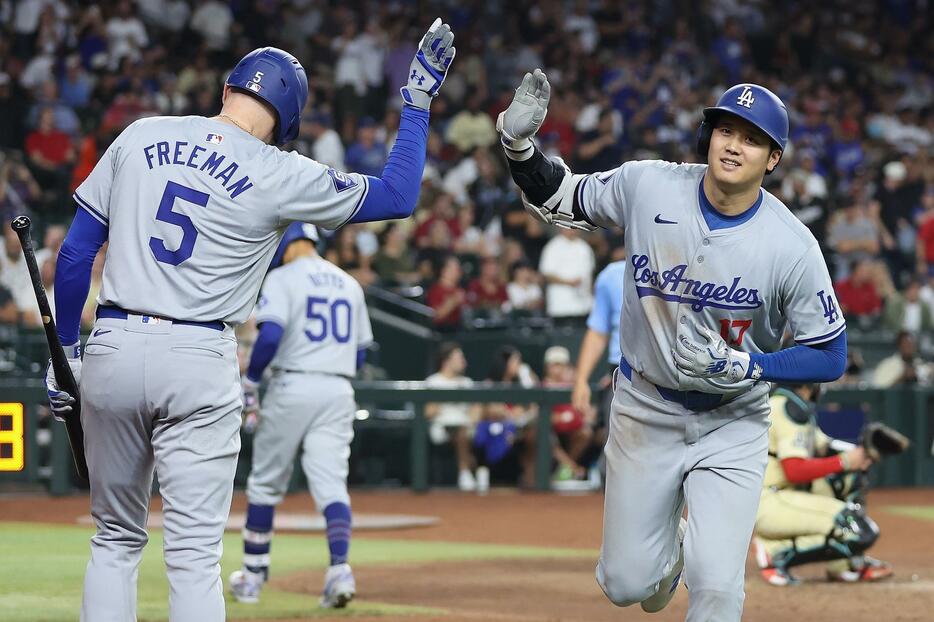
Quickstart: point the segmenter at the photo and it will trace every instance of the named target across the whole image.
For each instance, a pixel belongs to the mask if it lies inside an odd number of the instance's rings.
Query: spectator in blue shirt
[[[357,140],[348,147],[345,154],[345,163],[350,171],[377,177],[381,175],[387,156],[385,143],[377,141],[376,124],[372,118],[364,117],[359,123],[357,131]]]

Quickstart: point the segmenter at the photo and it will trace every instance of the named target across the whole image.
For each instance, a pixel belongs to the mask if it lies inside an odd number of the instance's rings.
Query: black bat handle
[[[83,431],[80,424],[80,399],[77,384],[57,333],[52,312],[43,283],[35,255],[35,251],[31,236],[31,221],[28,216],[23,215],[15,217],[10,226],[19,238],[36,297],[49,348],[52,366],[59,388],[76,399],[73,409],[67,416],[66,425],[74,454],[78,475],[84,479],[88,479],[87,467],[84,459],[83,442]]]

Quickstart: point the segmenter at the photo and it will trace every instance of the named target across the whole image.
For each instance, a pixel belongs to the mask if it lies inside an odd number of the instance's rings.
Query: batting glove
[[[63,421],[66,414],[72,411],[75,403],[75,397],[60,389],[50,359],[45,379],[50,406],[53,415],[58,421]],[[80,349],[80,342],[64,347],[68,363],[75,380],[76,386],[80,385],[82,363]]]
[[[516,160],[524,160],[531,156],[532,145],[530,138],[536,134],[546,117],[551,88],[546,76],[539,68],[532,73],[526,73],[521,84],[516,90],[513,100],[505,111],[501,112],[497,119],[496,128],[500,134],[502,143],[508,156]]]
[[[688,376],[709,379],[721,379],[730,384],[740,383],[747,378],[751,362],[749,354],[730,348],[720,335],[706,327],[694,325],[695,331],[701,335],[700,341],[693,339],[687,335],[678,336],[675,347],[672,352],[675,364],[679,371]],[[756,364],[750,377],[756,381],[763,371]]]
[[[454,35],[449,25],[442,23],[438,17],[421,40],[420,47],[410,66],[407,85],[399,89],[406,104],[421,109],[428,110],[432,99],[437,95],[456,52],[453,46]]]

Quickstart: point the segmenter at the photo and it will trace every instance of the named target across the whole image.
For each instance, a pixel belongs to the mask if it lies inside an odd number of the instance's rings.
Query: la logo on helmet
[[[741,94],[737,99],[737,104],[743,106],[750,109],[755,101],[752,90],[750,86],[744,86]]]

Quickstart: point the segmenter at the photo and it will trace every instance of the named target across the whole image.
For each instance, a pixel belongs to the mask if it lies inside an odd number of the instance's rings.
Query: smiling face
[[[745,189],[753,185],[759,187],[767,171],[773,170],[778,163],[781,153],[774,145],[768,135],[751,123],[734,115],[723,113],[715,122],[708,153],[709,171],[718,185],[731,187],[737,190]]]

